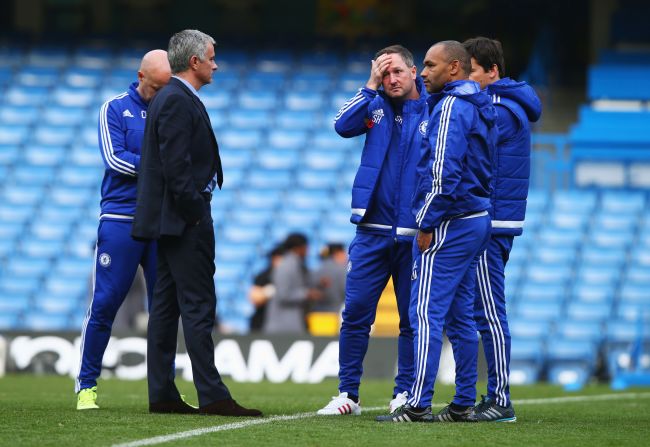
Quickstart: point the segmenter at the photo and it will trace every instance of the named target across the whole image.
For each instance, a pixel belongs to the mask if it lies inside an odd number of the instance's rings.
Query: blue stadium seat
[[[222,281],[233,281],[242,279],[247,270],[245,263],[237,263],[232,262],[228,263],[222,263],[216,266],[216,269],[214,277],[215,279],[215,284],[219,284]]]
[[[342,243],[346,245],[349,245],[353,238],[355,234],[355,230],[352,226],[348,224],[344,225],[328,225],[326,224],[321,226],[319,233],[320,239],[325,243]]]
[[[35,292],[39,285],[39,280],[30,276],[4,275],[0,277],[0,294],[32,295]]]
[[[298,170],[296,180],[297,186],[301,188],[329,190],[336,186],[338,172],[334,170],[314,169],[306,168],[302,168]]]
[[[42,124],[36,128],[32,136],[33,143],[42,145],[59,146],[63,146],[70,145],[75,139],[77,132],[75,128],[71,126],[49,125]]]
[[[69,318],[67,313],[38,312],[34,311],[28,313],[24,316],[23,325],[24,329],[36,331],[62,331],[70,329],[69,322]]]
[[[319,92],[310,91],[312,92],[288,92],[285,97],[285,105],[288,110],[297,111],[315,111],[322,110],[325,105],[322,94]]]
[[[217,245],[215,261],[218,266],[225,262],[227,263],[232,262],[239,264],[244,264],[249,262],[253,258],[259,255],[256,245],[251,243],[245,243],[219,242],[218,240]],[[257,222],[253,225],[259,226],[261,222]]]
[[[0,196],[7,204],[26,205],[34,205],[40,203],[43,199],[44,193],[44,189],[37,185],[30,186],[24,185],[7,185]]]
[[[587,76],[588,84],[587,89],[589,99],[646,100],[650,100],[650,88],[647,84],[647,80],[650,76],[650,67],[642,65],[629,65],[618,64],[614,65],[597,65],[589,67]],[[624,86],[620,81],[622,76],[627,80]]]
[[[510,370],[510,383],[514,385],[520,385],[536,383],[541,375],[542,365],[544,354],[544,344],[541,339],[526,339],[512,338]]]
[[[7,222],[14,222],[19,225],[21,225],[34,216],[34,206],[31,204],[19,203],[13,204],[6,202],[4,199],[0,201],[0,221]]]
[[[293,183],[293,176],[292,171],[283,169],[254,168],[249,172],[247,183],[248,186],[254,188],[278,190],[285,189]]]
[[[612,311],[611,303],[605,302],[591,303],[575,301],[568,303],[566,314],[568,318],[575,320],[588,321],[603,322],[611,315]]]
[[[82,188],[58,186],[51,189],[48,195],[48,198],[52,204],[66,206],[73,206],[82,207],[88,204],[91,199],[95,197],[92,190]]]
[[[571,292],[571,299],[577,302],[588,303],[611,303],[615,294],[615,284],[613,283],[581,282],[583,281],[579,279],[574,282],[574,287]]]
[[[314,92],[323,93],[329,93],[332,85],[332,75],[322,71],[322,67],[316,71],[305,71],[305,67],[303,64],[303,71],[297,71],[289,81],[292,92],[302,93],[306,92],[310,93]]]
[[[548,345],[547,355],[549,370],[549,381],[554,384],[562,385],[579,384],[585,384],[589,379],[595,367],[596,357],[597,352],[595,343],[587,340],[557,340]]]
[[[69,293],[61,293],[57,294],[47,294],[38,297],[35,301],[35,310],[38,311],[50,313],[59,313],[68,314],[80,308],[81,306],[81,301],[78,295]]]
[[[304,228],[306,232],[311,232],[313,228],[317,225],[322,218],[322,212],[319,210],[309,210],[305,209],[301,210],[294,210],[287,207],[280,211],[277,217],[277,221],[283,223],[283,225],[294,228]]]
[[[97,143],[93,145],[76,145],[68,155],[68,159],[73,163],[71,164],[81,167],[90,167],[103,168],[103,163]]]
[[[564,191],[556,191],[552,197],[552,203],[553,209],[571,213],[588,214],[592,212],[595,208],[597,200],[597,195],[595,191],[585,190],[566,190]]]
[[[298,210],[319,211],[325,209],[329,206],[331,199],[330,193],[325,190],[313,189],[295,189],[290,191],[289,191],[283,201],[283,209],[297,211]]]
[[[534,212],[539,211],[544,211],[549,203],[549,195],[547,191],[538,189],[530,189],[528,193],[527,204],[527,212],[530,211]]]
[[[70,235],[72,226],[68,222],[48,221],[37,221],[32,224],[27,237],[34,237],[46,240],[60,240],[65,238]]]
[[[53,258],[63,252],[63,244],[61,240],[54,240],[32,238],[28,239],[23,239],[20,246],[20,253],[33,257]]]
[[[278,98],[275,92],[264,89],[257,90],[245,89],[240,92],[238,96],[238,103],[241,108],[247,111],[256,110],[262,110],[267,111],[276,109],[278,105]]]
[[[556,340],[569,340],[586,341],[597,344],[603,339],[604,335],[602,322],[598,321],[591,321],[568,319],[564,319],[556,324],[553,339]]]
[[[584,236],[583,231],[576,229],[563,229],[561,230],[549,227],[542,227],[539,232],[538,235],[539,242],[541,246],[577,246],[582,240]]]
[[[31,276],[36,280],[51,269],[51,263],[50,259],[38,257],[24,256],[17,255],[9,259],[5,268],[6,272],[12,275],[26,277]]]
[[[601,207],[604,211],[614,213],[637,213],[645,208],[646,200],[646,194],[642,192],[632,192],[634,191],[618,192],[607,191],[602,193],[601,202]]]
[[[294,150],[299,150],[307,147],[307,135],[305,131],[297,130],[274,129],[270,130],[268,138],[270,146],[277,149]]]
[[[612,249],[617,250],[623,247],[626,248],[633,242],[634,236],[634,232],[630,230],[623,230],[619,232],[603,231],[597,228],[593,228],[585,244],[604,250],[608,250]]]
[[[60,69],[65,67],[70,64],[69,54],[67,50],[60,47],[37,47],[32,49],[27,53],[26,58],[27,65],[42,68],[50,69],[55,68]]]
[[[42,119],[40,122],[46,125],[57,126],[76,126],[88,121],[88,111],[82,107],[72,107],[51,105],[51,106],[45,108],[42,114]]]
[[[54,104],[62,106],[77,107],[89,107],[95,102],[95,90],[91,88],[82,88],[58,87],[53,91],[51,96]]]
[[[623,319],[618,319],[616,320],[611,320],[607,322],[606,333],[606,339],[607,343],[617,344],[630,343],[634,341],[639,335],[637,325],[631,321]],[[650,335],[646,334],[646,338],[650,337]]]
[[[594,289],[600,289],[615,285],[621,278],[621,274],[620,269],[613,268],[609,265],[602,265],[596,264],[588,265],[581,265],[576,276],[576,283],[586,287],[591,287]]]
[[[63,84],[72,88],[97,88],[103,80],[105,71],[100,66],[102,58],[93,58],[94,68],[73,66],[69,68],[63,76]]]
[[[543,284],[559,284],[564,285],[568,279],[570,279],[572,271],[563,265],[558,265],[548,264],[544,265],[532,264],[527,267],[527,276],[528,280]]]
[[[245,149],[250,150],[260,147],[262,140],[262,133],[258,130],[255,130],[262,126],[257,126],[258,123],[247,129],[245,127],[227,129],[221,132],[218,136],[218,140],[220,148],[229,149]],[[262,125],[266,126],[266,122]]]
[[[53,270],[53,274],[56,277],[62,276],[63,277],[81,277],[86,278],[90,276],[93,266],[93,259],[91,258],[66,256],[57,258]]]
[[[234,100],[232,93],[229,90],[221,89],[201,89],[201,100],[209,112],[217,111],[222,114],[224,110],[231,108]]]
[[[0,219],[0,240],[13,240],[24,232],[24,226],[22,222],[18,222],[10,220],[6,221]]]
[[[552,246],[546,247],[542,246],[534,248],[532,259],[533,263],[545,265],[551,264],[552,265],[562,265],[570,267],[577,257],[576,249],[572,246]],[[522,251],[525,255],[525,250],[519,250],[516,241],[515,246],[512,251],[511,254],[517,251]]]
[[[41,117],[41,112],[38,106],[32,105],[19,106],[5,105],[0,108],[0,122],[6,125],[11,125],[28,126],[34,123],[37,119]]]
[[[286,150],[282,150],[266,149],[268,150],[261,151],[256,158],[257,165],[267,169],[294,169],[298,164],[300,154],[298,151]]]
[[[29,145],[24,152],[24,157],[26,162],[34,166],[56,166],[67,161],[67,150],[62,146],[50,145],[52,146],[42,146],[37,144],[35,145]]]
[[[65,165],[58,171],[56,184],[66,187],[83,188],[90,188],[100,186],[104,175],[104,169],[92,166],[85,166]]]
[[[613,269],[620,268],[626,260],[627,256],[627,252],[624,247],[614,248],[610,248],[606,251],[599,247],[587,246],[583,247],[581,255],[582,262],[586,264],[599,265],[606,265]]]
[[[41,86],[22,87],[18,86],[12,86],[5,92],[4,99],[6,104],[14,106],[40,106],[46,103],[49,95],[49,88]]]
[[[545,340],[550,331],[550,325],[548,321],[542,321],[534,319],[520,318],[510,318],[508,324],[509,329],[512,339],[524,339],[537,341],[540,340]]]
[[[76,206],[65,206],[48,202],[43,204],[39,209],[36,215],[38,219],[41,219],[45,222],[55,221],[59,224],[70,223],[77,222],[81,217],[83,212],[83,208]]]
[[[650,253],[647,249],[647,247],[633,247],[630,254],[630,261],[632,265],[638,265],[644,267],[650,267]]]
[[[303,165],[312,169],[335,170],[340,168],[345,164],[346,160],[345,154],[341,152],[334,152],[321,149],[322,150],[311,150],[305,153],[303,160]]]
[[[52,166],[33,166],[25,164],[16,167],[13,171],[13,183],[17,186],[21,185],[38,186],[45,185],[51,182],[55,173],[55,168]]]
[[[563,303],[565,296],[565,285],[561,282],[550,281],[535,282],[529,281],[523,284],[519,291],[519,297],[522,302],[536,302],[553,304],[556,303]]]
[[[620,302],[625,303],[650,304],[650,289],[646,285],[628,284],[627,283],[622,285],[620,292]]]
[[[21,68],[21,70],[15,75],[14,84],[23,87],[52,87],[59,81],[60,75],[59,69],[52,67],[47,67],[29,66],[29,65]]]
[[[287,77],[285,73],[272,70],[264,70],[259,72],[250,73],[247,77],[243,78],[245,87],[252,89],[266,89],[278,91],[282,89],[285,85]],[[282,64],[284,72],[285,66]]]
[[[254,209],[240,208],[232,211],[230,214],[231,223],[243,227],[248,227],[252,229],[265,226],[270,223],[274,215],[274,211],[270,209]]]
[[[563,211],[553,210],[548,217],[547,222],[548,224],[559,231],[568,230],[583,231],[587,225],[589,217],[589,215],[568,211]]]
[[[31,305],[29,294],[23,293],[16,293],[0,292],[0,315],[5,314],[19,314],[28,311]]]
[[[360,155],[363,144],[363,140],[359,138],[343,138],[336,133],[333,128],[326,128],[324,129],[316,130],[314,133],[311,148],[314,149],[323,149],[333,151],[347,151],[357,147]]]
[[[242,207],[246,209],[275,209],[278,205],[280,201],[280,195],[277,191],[265,189],[256,189],[248,188],[240,192],[237,203],[238,207]]]
[[[243,147],[237,147],[225,143],[223,148],[220,141],[220,155],[224,169],[232,168],[241,169],[247,168],[252,163],[253,157],[253,151],[249,149],[249,146]],[[224,173],[224,182],[228,181]],[[245,141],[240,141],[236,144],[245,143]]]
[[[650,290],[650,269],[641,266],[635,265],[630,265],[624,275],[626,284],[642,287],[646,287],[646,290]],[[650,302],[650,295],[649,300]]]
[[[609,213],[602,212],[596,215],[592,226],[593,230],[620,232],[632,232],[638,223],[636,216],[631,214]]]
[[[0,144],[7,145],[19,145],[24,143],[27,138],[29,134],[29,127],[26,125],[12,124],[14,125],[4,124],[0,124]]]
[[[321,121],[317,112],[311,111],[282,110],[276,114],[275,119],[276,125],[280,128],[299,130],[306,130],[317,129],[321,127]]]
[[[80,276],[59,276],[51,275],[47,279],[41,292],[38,299],[40,300],[43,296],[69,296],[77,301],[87,294],[89,285],[88,277]]]
[[[547,302],[521,301],[516,304],[515,313],[518,319],[519,317],[531,319],[537,319],[541,321],[554,321],[559,319],[562,311],[562,303],[558,301],[556,302]]]
[[[231,92],[236,91],[241,88],[242,82],[242,77],[240,73],[235,70],[233,71],[229,71],[221,70],[222,64],[219,60],[218,64],[220,68],[213,83],[203,87],[201,90],[201,96],[203,98],[204,90],[211,93],[215,91],[227,91]]]

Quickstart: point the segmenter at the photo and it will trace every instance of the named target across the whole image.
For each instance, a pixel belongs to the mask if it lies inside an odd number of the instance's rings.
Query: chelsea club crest
[[[107,253],[103,253],[99,255],[99,263],[101,266],[106,268],[106,267],[110,266],[111,262],[111,257]]]

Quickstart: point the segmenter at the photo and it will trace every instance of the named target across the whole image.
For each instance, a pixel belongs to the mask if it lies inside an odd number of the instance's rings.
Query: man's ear
[[[490,80],[491,79],[496,79],[500,77],[500,75],[498,67],[496,64],[493,64],[488,73],[489,73]]]
[[[416,66],[413,66],[411,69],[411,77],[412,79],[416,79],[417,74],[417,70]]]
[[[139,82],[142,82],[143,78],[144,80],[144,75],[142,71],[138,71],[137,74],[137,78]]]
[[[450,62],[449,67],[449,73],[451,76],[455,76],[459,73],[460,69],[460,61],[458,60],[454,60]]]

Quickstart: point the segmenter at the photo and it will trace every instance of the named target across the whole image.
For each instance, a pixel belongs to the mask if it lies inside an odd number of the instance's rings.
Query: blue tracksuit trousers
[[[344,311],[339,343],[339,391],[358,396],[363,367],[363,360],[367,351],[371,325],[374,323],[378,301],[391,275],[396,293],[398,311],[400,316],[400,333],[398,339],[398,369],[395,381],[394,394],[410,390],[413,372],[413,337],[408,315],[410,292],[411,242],[396,241],[392,236],[367,233],[358,231],[349,248],[349,260]]]
[[[511,342],[506,312],[505,281],[504,271],[513,242],[513,236],[492,236],[486,250],[481,254],[476,273],[477,277],[474,309],[477,328],[480,332],[488,369],[488,396],[496,401],[497,405],[504,407],[508,406],[510,402],[509,383],[509,373]]]
[[[464,406],[474,406],[476,394],[478,341],[474,319],[474,291],[476,276],[475,271],[480,253],[485,250],[490,236],[491,221],[487,213],[469,217],[447,220],[434,230],[431,246],[423,252],[419,251],[417,241],[413,241],[413,260],[410,317],[414,333],[415,376],[408,403],[416,407],[427,407],[431,405],[435,380],[438,372],[444,327],[453,349],[456,363],[456,394],[452,402]]]
[[[110,338],[113,321],[131,286],[139,265],[142,265],[146,282],[148,299],[150,307],[156,269],[156,242],[143,242],[134,240],[130,235],[131,229],[131,221],[120,221],[102,220],[99,225],[94,267],[93,272],[93,296],[82,327],[81,354],[79,373],[75,385],[75,391],[96,386],[101,370],[103,356]]]

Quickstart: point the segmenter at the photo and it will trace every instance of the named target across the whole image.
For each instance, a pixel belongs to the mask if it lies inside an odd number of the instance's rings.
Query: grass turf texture
[[[293,420],[279,421],[205,434],[158,445],[293,446],[334,446],[423,445],[443,446],[488,445],[511,446],[557,445],[588,446],[650,445],[650,389],[627,390],[646,394],[636,398],[517,405],[517,399],[614,394],[606,385],[591,386],[578,393],[565,394],[560,388],[546,385],[513,387],[518,422],[510,424],[378,424],[373,417],[385,411],[366,411],[361,416],[329,417],[309,417]],[[19,375],[0,378],[0,445],[77,446],[107,446],[190,430],[248,421],[253,419],[208,416],[148,415],[146,383],[111,380],[101,380],[98,387],[98,410],[77,411],[72,379],[60,377]],[[267,416],[313,412],[325,405],[336,390],[336,382],[331,380],[317,385],[274,384],[243,384],[227,382],[236,399],[244,405],[261,408]],[[389,381],[366,381],[361,385],[363,407],[386,407],[392,390]],[[434,397],[434,411],[442,407],[453,396],[453,387],[439,386]],[[189,402],[197,404],[193,384],[178,380],[180,391],[187,394]]]

